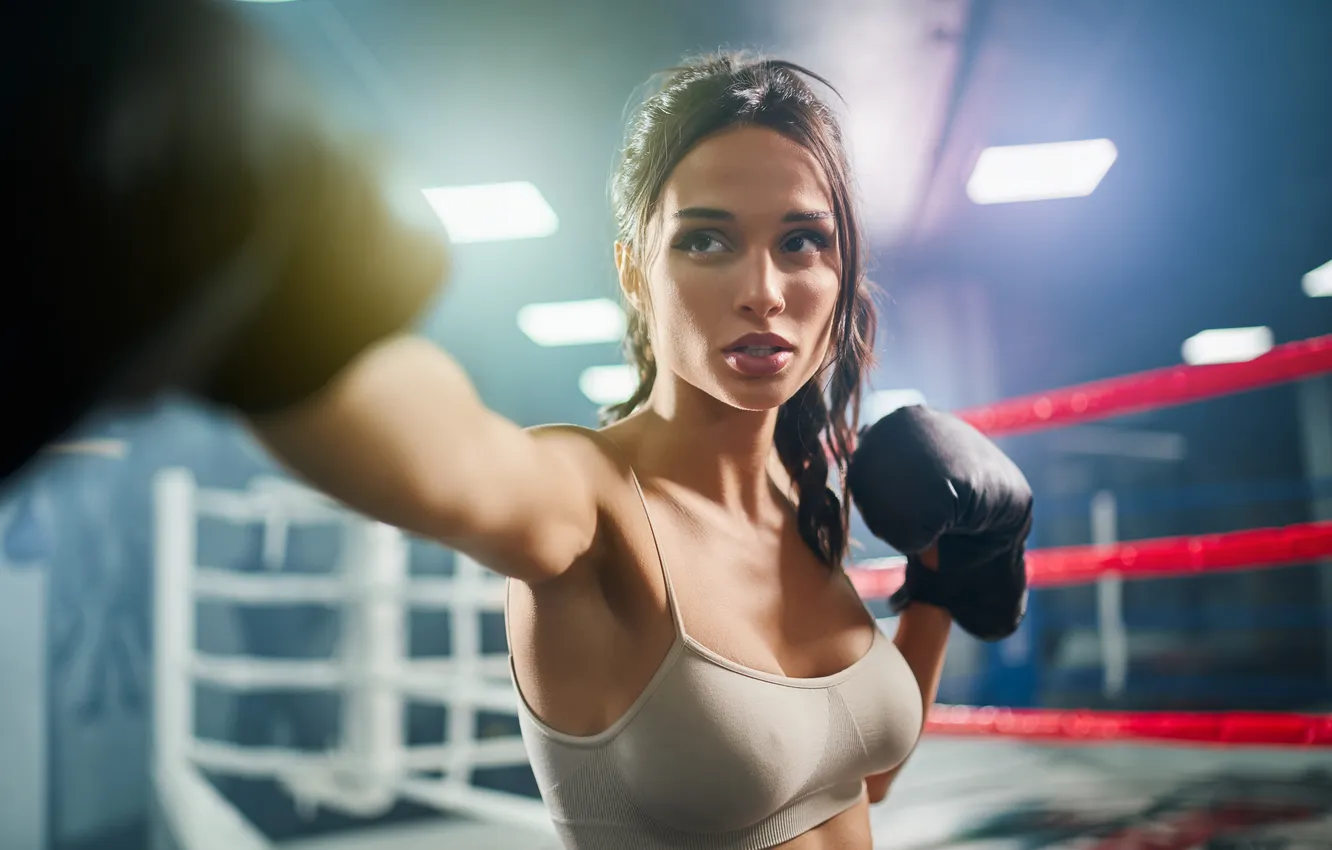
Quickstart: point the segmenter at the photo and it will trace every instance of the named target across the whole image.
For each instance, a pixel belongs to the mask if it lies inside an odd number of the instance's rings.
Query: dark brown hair
[[[820,164],[831,188],[841,266],[841,286],[833,318],[830,362],[779,409],[775,434],[777,452],[798,490],[797,522],[803,540],[828,566],[841,567],[849,539],[849,506],[845,471],[853,447],[863,374],[872,362],[876,313],[864,271],[860,226],[853,201],[848,162],[840,129],[830,109],[814,92],[808,79],[832,88],[825,79],[798,65],[784,61],[726,53],[698,59],[659,75],[657,89],[633,114],[611,191],[619,241],[631,249],[640,268],[645,267],[647,226],[658,206],[661,190],[676,166],[693,147],[717,132],[735,126],[758,126],[775,130],[806,148]],[[648,319],[629,303],[626,354],[638,370],[639,384],[630,398],[603,411],[603,422],[612,422],[630,414],[649,398],[656,378],[656,363],[651,348]],[[829,456],[838,467],[841,493],[834,493],[828,486]],[[832,377],[827,388],[823,382],[829,369]]]

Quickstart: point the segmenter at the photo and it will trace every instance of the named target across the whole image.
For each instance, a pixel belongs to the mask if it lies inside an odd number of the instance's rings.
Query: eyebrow
[[[681,209],[674,213],[672,219],[700,219],[718,221],[727,221],[734,220],[735,216],[731,212],[721,209],[701,207],[691,207]],[[817,210],[793,211],[786,213],[783,218],[783,222],[799,222],[834,219],[834,215],[831,211]]]

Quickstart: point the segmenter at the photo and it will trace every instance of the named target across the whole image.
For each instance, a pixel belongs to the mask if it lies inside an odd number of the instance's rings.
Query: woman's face
[[[659,382],[671,374],[733,407],[748,410],[771,410],[786,401],[820,369],[828,352],[831,323],[840,288],[838,237],[830,191],[821,167],[804,147],[771,129],[741,126],[703,140],[681,160],[665,184],[647,234],[652,250],[641,275],[626,274],[629,259],[623,250],[618,255],[622,282],[639,307],[648,311]]]

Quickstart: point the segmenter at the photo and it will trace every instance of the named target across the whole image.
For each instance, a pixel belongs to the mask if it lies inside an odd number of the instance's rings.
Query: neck
[[[758,517],[772,502],[771,470],[777,410],[751,411],[739,410],[723,403],[676,378],[664,380],[658,378],[643,414],[661,427],[646,428],[642,447],[650,464],[662,475],[739,515]]]

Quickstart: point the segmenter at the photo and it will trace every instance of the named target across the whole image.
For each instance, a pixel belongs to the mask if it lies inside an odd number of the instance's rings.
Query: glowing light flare
[[[861,420],[864,425],[869,425],[900,408],[908,406],[926,404],[926,400],[922,392],[916,389],[890,389],[874,391],[865,396],[862,402]]]
[[[637,371],[632,365],[616,365],[591,367],[583,371],[579,379],[579,387],[583,394],[596,405],[614,404],[627,400],[637,387],[638,381]]]

